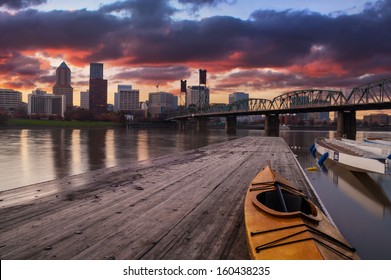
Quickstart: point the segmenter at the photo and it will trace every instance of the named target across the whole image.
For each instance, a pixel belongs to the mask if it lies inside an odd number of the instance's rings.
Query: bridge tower
[[[232,115],[226,117],[225,130],[227,134],[235,134],[236,132],[237,120],[236,116]]]
[[[355,140],[356,138],[356,111],[338,111],[337,120],[337,129],[336,136],[341,138],[345,138]]]
[[[199,94],[199,101],[198,105],[201,109],[209,105],[209,99],[206,88],[207,74],[207,70],[205,69],[199,69],[199,88],[198,86]]]
[[[279,114],[267,114],[265,118],[265,132],[266,136],[274,136],[278,137],[279,135]]]
[[[186,109],[187,105],[187,80],[181,80],[180,83],[180,101],[181,105],[185,107]],[[184,99],[183,101],[182,97],[184,93]]]

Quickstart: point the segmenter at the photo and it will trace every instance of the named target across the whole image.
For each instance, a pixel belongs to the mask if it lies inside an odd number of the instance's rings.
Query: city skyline
[[[140,100],[146,100],[150,92],[156,91],[156,84],[159,84],[159,90],[179,95],[180,81],[186,79],[188,86],[198,85],[198,69],[207,69],[210,92],[210,101],[214,103],[227,102],[229,93],[243,91],[255,98],[271,98],[288,91],[305,88],[336,88],[348,91],[353,87],[391,75],[391,37],[385,35],[391,23],[391,1],[326,1],[262,1],[188,0],[170,1],[166,0],[103,1],[73,1],[69,4],[58,1],[35,0],[31,1],[3,1],[0,5],[0,31],[3,36],[4,44],[0,52],[0,87],[22,91],[25,102],[28,93],[38,87],[50,92],[55,80],[55,70],[64,60],[71,69],[75,106],[80,104],[80,92],[89,89],[89,62],[98,61],[105,64],[105,79],[109,80],[108,102],[113,103],[117,84],[130,84],[140,90]]]

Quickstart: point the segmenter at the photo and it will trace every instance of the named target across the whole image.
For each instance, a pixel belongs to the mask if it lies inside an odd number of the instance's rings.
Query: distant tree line
[[[3,111],[0,110],[0,126],[3,126],[7,124],[7,122],[8,118],[9,118],[7,113]]]

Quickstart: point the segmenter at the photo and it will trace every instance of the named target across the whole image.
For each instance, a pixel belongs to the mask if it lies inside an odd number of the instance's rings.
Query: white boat
[[[321,156],[319,162],[321,165],[323,161],[328,159],[339,163],[349,170],[361,172],[370,172],[391,175],[391,154],[384,156],[364,149],[359,145],[354,145],[348,141],[344,141],[335,139],[316,138],[314,147]]]
[[[366,138],[365,137],[364,142],[378,144],[389,146],[391,146],[391,141],[387,141],[382,139],[372,138]]]
[[[361,142],[353,140],[345,139],[341,139],[344,143],[348,145],[357,147],[365,151],[373,153],[383,157],[388,157],[391,153],[391,143],[390,141],[390,145],[383,144],[387,142],[387,141],[378,142],[378,141],[369,142],[364,140],[364,142]]]
[[[284,124],[282,125],[280,125],[279,128],[281,130],[290,130],[290,127]]]

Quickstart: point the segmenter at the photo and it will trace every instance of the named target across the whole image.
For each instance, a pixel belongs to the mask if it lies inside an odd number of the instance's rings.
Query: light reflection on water
[[[161,156],[180,151],[192,149],[242,136],[264,136],[264,131],[254,131],[239,130],[236,136],[227,136],[223,130],[212,130],[200,135],[196,131],[150,130],[96,129],[2,129],[0,133],[0,191],[98,169]],[[328,170],[311,172],[306,169],[316,165],[316,161],[307,150],[316,137],[334,137],[335,132],[313,131],[280,131],[280,136],[284,138],[293,151],[315,189],[330,213],[334,221],[351,244],[357,248],[360,256],[365,259],[391,259],[391,244],[389,240],[391,232],[391,176],[359,174],[348,171],[334,164],[326,164]],[[377,137],[391,140],[391,132],[357,132],[357,140],[362,140],[366,137]]]

